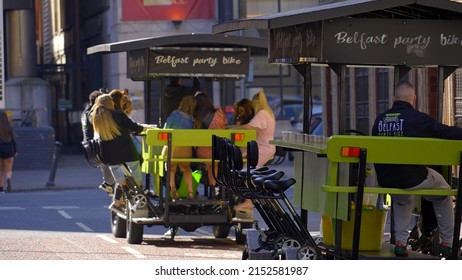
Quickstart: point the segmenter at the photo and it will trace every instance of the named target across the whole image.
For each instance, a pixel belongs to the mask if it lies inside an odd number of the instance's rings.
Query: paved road
[[[144,239],[142,245],[129,245],[125,239],[115,238],[111,232],[108,205],[110,201],[109,197],[100,191],[95,189],[73,190],[0,194],[0,260],[130,260],[134,259],[161,260],[189,259],[194,260],[241,260],[242,245],[236,244],[234,238],[217,239],[213,237],[210,228],[204,227],[191,233],[183,231],[173,240],[162,235],[166,230],[163,226],[145,227]]]
[[[51,170],[15,170],[13,181],[13,192],[8,194],[1,194],[0,229],[2,229],[2,236],[8,237],[12,231],[22,230],[21,235],[46,237],[52,240],[56,235],[61,236],[58,240],[70,238],[67,236],[88,235],[94,238],[96,232],[127,246],[125,240],[114,239],[110,233],[109,214],[106,206],[110,203],[110,198],[96,187],[101,181],[101,174],[99,170],[91,167],[86,163],[82,155],[65,154],[58,157],[57,167],[54,178]],[[149,244],[164,244],[168,247],[177,243],[171,243],[162,236],[166,229],[160,226],[145,228],[145,242]],[[191,243],[191,238],[207,240],[211,239],[217,242],[212,236],[211,230],[204,227],[191,234],[180,230],[180,236],[174,238],[180,240],[187,237]],[[225,258],[233,259],[240,258],[241,246],[235,251],[234,242],[229,240],[224,243],[231,251],[231,255],[220,252]],[[309,214],[309,229],[317,236],[319,229],[319,214]],[[288,178],[293,174],[292,162],[286,160],[284,163],[273,168],[284,171]],[[260,216],[255,211],[260,227],[266,227]],[[54,186],[46,186],[52,176]],[[287,195],[292,201],[292,192],[290,188]],[[198,245],[193,242],[191,246],[201,247],[206,245]],[[9,217],[16,217],[11,221]],[[165,256],[172,255],[167,252]],[[99,236],[96,240],[101,241]]]

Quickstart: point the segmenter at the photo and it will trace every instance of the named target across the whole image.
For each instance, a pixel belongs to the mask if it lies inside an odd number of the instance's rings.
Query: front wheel
[[[111,230],[115,238],[125,238],[127,233],[127,225],[126,220],[120,217],[115,213],[112,211],[110,211],[111,215]]]
[[[241,245],[246,243],[247,238],[245,232],[244,234],[244,229],[251,229],[253,225],[253,223],[239,223],[239,224],[235,226],[235,230],[236,244],[240,244]]]
[[[230,226],[226,225],[216,225],[218,226],[213,226],[213,231],[215,238],[227,238],[230,232]]]
[[[127,207],[126,233],[127,241],[130,244],[141,244],[143,240],[143,237],[144,225],[140,224],[133,223],[131,220],[131,210]]]

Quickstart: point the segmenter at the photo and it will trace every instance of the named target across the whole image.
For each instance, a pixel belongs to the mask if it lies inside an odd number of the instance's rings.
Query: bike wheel
[[[118,216],[115,212],[111,211],[110,210],[111,220],[111,230],[114,237],[119,238],[126,238],[127,231],[126,226],[127,226],[126,221],[126,220]]]
[[[131,212],[127,206],[127,208],[126,233],[127,242],[130,244],[141,244],[143,240],[144,225],[140,224],[137,224],[131,221]]]
[[[217,238],[227,238],[230,232],[230,226],[228,225],[215,225],[217,226],[213,226],[213,233],[216,239]]]

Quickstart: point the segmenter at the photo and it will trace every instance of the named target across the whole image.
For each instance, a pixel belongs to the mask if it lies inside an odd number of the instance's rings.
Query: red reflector
[[[358,147],[342,147],[341,150],[341,156],[346,157],[359,157],[360,153],[360,148]]]
[[[168,140],[168,133],[159,133],[158,135],[158,139],[161,140]]]
[[[245,134],[241,133],[236,133],[232,136],[234,137],[233,141],[243,141],[245,138]]]

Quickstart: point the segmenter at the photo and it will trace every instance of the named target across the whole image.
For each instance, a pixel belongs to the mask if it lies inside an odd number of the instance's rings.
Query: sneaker
[[[164,234],[164,236],[169,237],[171,237],[173,229],[171,228],[169,228]],[[179,231],[177,229],[177,233],[176,231],[175,236],[178,236],[179,235]]]
[[[100,189],[104,191],[109,195],[113,195],[114,191],[113,186],[105,182],[104,182],[99,186],[99,190]]]
[[[441,242],[439,246],[439,252],[442,257],[446,258],[451,256],[452,254],[452,245],[449,244],[445,242]]]
[[[122,199],[118,200],[115,200],[110,204],[108,208],[111,210],[121,212],[123,213],[124,211],[123,206],[124,208],[124,203]]]
[[[164,234],[164,236],[168,237],[172,236],[173,229],[171,228],[169,228]],[[181,235],[179,234],[181,233],[177,230],[175,234],[175,236]]]
[[[7,187],[6,191],[7,193],[11,192],[11,180],[9,179],[5,180],[7,181]]]
[[[158,198],[158,196],[153,190],[145,189],[144,192],[145,195],[152,198]]]
[[[171,236],[172,232],[172,230],[170,227],[164,234],[164,236],[168,236],[167,237]]]
[[[401,242],[396,242],[394,249],[394,252],[396,256],[403,257],[407,257],[408,255],[408,250],[407,245]]]

